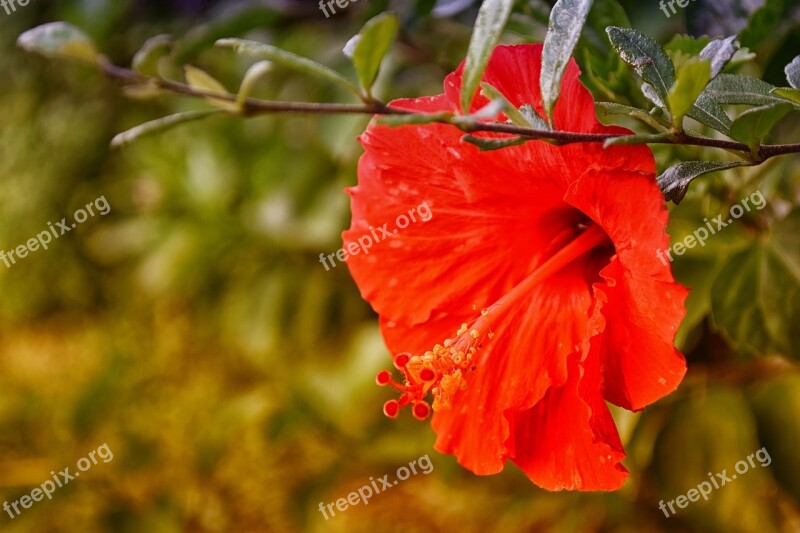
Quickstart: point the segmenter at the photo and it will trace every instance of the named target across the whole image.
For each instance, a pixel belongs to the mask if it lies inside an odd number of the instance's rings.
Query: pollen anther
[[[477,370],[479,363],[478,354],[486,337],[491,338],[489,314],[491,310],[484,310],[472,326],[463,322],[454,337],[446,339],[421,355],[413,355],[406,353],[397,354],[394,358],[394,366],[403,373],[404,382],[395,382],[388,371],[384,370],[376,376],[376,382],[382,386],[389,385],[400,392],[400,398],[384,404],[384,413],[393,419],[402,407],[410,404],[413,416],[421,420],[428,418],[431,410],[439,411],[451,408],[453,396],[468,387],[467,375]],[[432,405],[424,400],[429,394],[433,397]]]

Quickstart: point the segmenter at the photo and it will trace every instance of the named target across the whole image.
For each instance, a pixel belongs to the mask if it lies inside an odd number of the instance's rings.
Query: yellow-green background
[[[340,48],[368,17],[386,7],[380,0],[362,1],[342,16],[326,20],[312,2],[291,2],[299,10],[287,13],[263,3],[220,2],[204,11],[177,8],[181,2],[35,0],[8,17],[0,10],[0,249],[10,250],[102,194],[112,206],[110,215],[94,218],[8,269],[0,263],[0,500],[15,500],[105,442],[115,452],[113,461],[101,464],[13,520],[0,513],[0,531],[161,532],[184,531],[504,531],[613,532],[666,531],[800,531],[800,372],[785,352],[735,347],[708,317],[712,278],[734,251],[758,241],[758,224],[741,223],[675,263],[678,278],[697,289],[679,341],[689,357],[690,373],[678,392],[640,414],[615,411],[628,454],[629,481],[615,494],[549,493],[534,486],[512,464],[500,475],[478,478],[434,450],[430,426],[405,416],[390,422],[380,412],[389,392],[374,386],[374,374],[389,362],[372,313],[343,267],[327,272],[318,261],[319,253],[334,253],[349,222],[348,199],[341,189],[355,183],[362,117],[211,118],[113,152],[107,146],[114,133],[173,111],[204,108],[203,103],[170,96],[146,102],[124,99],[118,86],[87,66],[28,55],[14,46],[18,33],[49,20],[67,20],[85,29],[114,61],[125,65],[147,37],[167,32],[184,39],[175,60],[204,67],[234,91],[248,62],[209,46],[217,36],[244,36],[277,44],[353,75]],[[405,36],[389,58],[377,93],[387,98],[439,93],[442,79],[464,55],[475,8],[449,18],[417,17],[400,1]],[[768,225],[798,205],[800,176],[797,158],[785,158],[755,170],[704,179],[674,213],[673,232],[679,238],[757,187],[769,198]],[[657,507],[659,499],[672,499],[765,445],[774,461],[769,468],[758,468],[668,520]],[[326,521],[317,509],[320,501],[331,502],[427,453],[435,468]],[[348,101],[346,96],[316,81],[278,69],[259,84],[258,97],[305,101]],[[791,16],[766,42],[749,73],[767,73],[775,84],[798,33]],[[635,26],[665,41],[684,28],[684,13],[667,20],[657,7],[628,2]],[[517,18],[505,41],[541,40],[544,30],[530,6],[541,2],[519,2]],[[658,149],[659,164],[706,156],[711,152]],[[779,140],[799,142],[796,118],[782,128]],[[793,324],[792,340],[800,341],[800,324]]]

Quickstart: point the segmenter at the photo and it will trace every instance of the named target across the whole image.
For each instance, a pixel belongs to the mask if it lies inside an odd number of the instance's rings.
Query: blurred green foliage
[[[167,113],[206,108],[206,104],[169,96],[144,102],[124,99],[117,85],[87,66],[49,61],[23,53],[13,45],[19,32],[48,20],[66,20],[85,29],[113,60],[127,65],[145,39],[166,32],[179,39],[170,69],[177,77],[181,63],[199,65],[234,91],[249,62],[229,50],[209,48],[218,37],[240,36],[272,43],[353,75],[341,48],[365,21],[390,5],[379,0],[352,5],[343,16],[326,20],[313,2],[261,3],[75,1],[33,3],[0,21],[0,177],[0,249],[11,249],[102,194],[113,208],[0,274],[0,499],[13,501],[104,442],[116,455],[13,520],[1,514],[2,531],[559,531],[735,531],[800,531],[800,465],[797,451],[800,410],[800,371],[788,357],[800,340],[800,323],[786,322],[787,310],[762,305],[764,328],[779,321],[780,340],[740,346],[712,306],[715,281],[736,254],[747,253],[800,203],[800,167],[795,156],[698,180],[672,218],[670,232],[676,242],[756,189],[764,193],[769,206],[674,261],[676,276],[693,290],[678,341],[689,359],[690,373],[679,391],[641,414],[614,410],[628,453],[629,482],[616,494],[549,493],[536,488],[511,465],[500,475],[478,478],[431,449],[434,436],[428,424],[383,418],[380,407],[386,397],[372,379],[388,360],[373,315],[342,265],[329,272],[318,263],[318,254],[335,252],[350,216],[343,187],[354,184],[364,117],[210,118],[111,153],[107,144],[115,133]],[[429,14],[434,2],[398,2],[402,34],[374,91],[383,98],[440,93],[443,76],[457,66],[466,49],[476,5],[439,18]],[[576,55],[597,99],[639,104],[645,102],[628,70],[609,51],[602,27],[628,23],[665,41],[684,28],[684,20],[664,18],[656,4],[626,2],[627,16],[614,3],[598,1]],[[417,476],[326,522],[317,508],[427,453],[433,458],[433,474]],[[764,446],[773,461],[668,519],[658,507]],[[276,68],[257,85],[256,96],[297,101],[350,101],[339,89]],[[506,36],[510,42],[542,41],[550,5],[540,1],[519,2]],[[773,73],[773,58],[785,58],[800,25],[796,16],[786,16],[748,71]],[[659,169],[677,161],[709,158],[712,152],[694,147],[658,147]],[[780,132],[784,141],[797,140],[797,118]],[[733,271],[744,286],[757,282],[744,271]],[[772,285],[770,302],[781,302],[781,285]]]

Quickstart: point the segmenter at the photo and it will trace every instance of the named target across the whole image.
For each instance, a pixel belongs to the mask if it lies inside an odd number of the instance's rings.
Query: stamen
[[[394,366],[405,376],[405,384],[393,380],[389,371],[383,370],[376,375],[376,383],[381,386],[390,385],[401,393],[397,400],[390,400],[385,403],[383,409],[385,415],[394,419],[404,405],[411,404],[412,413],[418,420],[425,420],[432,411],[451,409],[453,397],[467,387],[468,376],[480,366],[479,352],[485,343],[494,339],[493,323],[508,310],[511,305],[534,287],[577,259],[608,240],[604,231],[596,225],[592,225],[542,264],[526,278],[491,306],[482,310],[472,324],[463,323],[452,338],[448,338],[420,356],[407,353],[399,353],[394,358]],[[424,400],[430,392],[433,398],[432,407]]]
[[[394,365],[399,371],[406,367],[407,364],[411,357],[411,355],[407,353],[400,353],[395,356],[394,361]]]
[[[421,401],[414,404],[412,410],[413,414],[417,419],[421,420],[425,420],[429,416],[431,409],[429,405],[425,401]]]
[[[399,412],[400,406],[398,400],[390,400],[385,403],[383,407],[383,411],[386,416],[390,418],[396,418]]]
[[[378,373],[376,377],[376,383],[380,386],[384,386],[388,384],[392,381],[390,371],[384,370]]]

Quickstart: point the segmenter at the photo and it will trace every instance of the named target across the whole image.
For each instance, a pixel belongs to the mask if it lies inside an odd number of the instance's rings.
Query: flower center
[[[558,251],[510,291],[489,307],[481,311],[479,316],[470,324],[464,322],[452,338],[446,339],[421,355],[401,353],[394,356],[394,366],[404,374],[404,383],[396,382],[388,370],[381,371],[375,379],[379,386],[390,385],[401,393],[397,400],[389,400],[384,405],[384,414],[391,418],[396,417],[403,406],[411,404],[414,417],[423,420],[429,416],[432,408],[425,399],[430,393],[434,412],[451,408],[453,396],[467,388],[467,375],[475,371],[480,363],[478,353],[486,341],[493,339],[492,326],[512,305],[532,289],[574,261],[608,240],[607,234],[598,226],[593,224]]]

